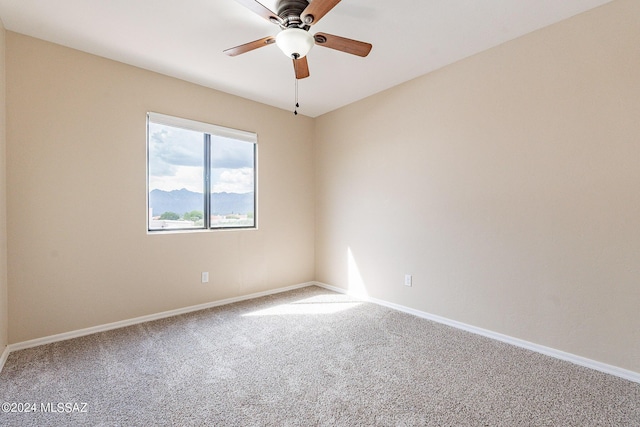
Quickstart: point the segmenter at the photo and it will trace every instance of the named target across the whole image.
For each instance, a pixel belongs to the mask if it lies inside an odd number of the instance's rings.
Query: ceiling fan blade
[[[296,76],[296,79],[301,79],[306,78],[310,76],[308,64],[306,56],[301,58],[293,60],[293,63]]]
[[[259,15],[265,19],[273,23],[278,24],[282,24],[283,20],[276,14],[262,4],[255,0],[235,0],[239,3],[243,5],[255,13]]]
[[[241,45],[231,48],[222,51],[229,56],[236,56],[250,51],[255,49],[275,43],[275,37],[269,36],[264,38],[257,40]]]
[[[334,7],[342,0],[312,0],[309,4],[304,10],[301,14],[301,18],[304,23],[308,25],[311,25],[315,24]]]
[[[317,45],[326,47],[344,52],[362,57],[366,57],[372,49],[372,44],[367,43],[346,38],[325,33],[318,33],[314,35],[315,42]]]

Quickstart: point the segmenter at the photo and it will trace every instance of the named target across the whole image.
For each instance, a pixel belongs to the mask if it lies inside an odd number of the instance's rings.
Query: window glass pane
[[[204,134],[200,132],[149,122],[148,135],[148,178],[149,200],[149,230],[197,228],[204,228],[204,220]]]
[[[228,227],[255,227],[255,144],[221,136],[211,135],[211,177],[210,224],[211,228]]]

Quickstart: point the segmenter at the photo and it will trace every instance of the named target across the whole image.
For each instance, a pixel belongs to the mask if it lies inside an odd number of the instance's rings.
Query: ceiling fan
[[[372,49],[371,44],[325,33],[317,33],[313,36],[308,33],[311,26],[315,24],[340,2],[340,0],[276,0],[277,14],[255,0],[236,0],[265,19],[279,26],[282,30],[275,36],[270,36],[225,50],[224,53],[230,56],[236,56],[268,45],[275,44],[282,50],[287,57],[292,58],[296,79],[302,79],[310,76],[306,55],[315,44],[362,57],[366,57]]]

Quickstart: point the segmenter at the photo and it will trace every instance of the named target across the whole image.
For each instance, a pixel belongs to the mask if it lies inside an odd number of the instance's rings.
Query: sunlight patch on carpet
[[[361,302],[349,300],[344,300],[347,298],[330,298],[327,296],[319,296],[298,301],[291,303],[283,304],[259,310],[245,314],[244,316],[268,316],[291,315],[308,315],[333,314],[354,308],[362,304]]]

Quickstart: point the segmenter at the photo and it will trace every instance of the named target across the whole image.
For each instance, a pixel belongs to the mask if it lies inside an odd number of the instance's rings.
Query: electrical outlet
[[[412,286],[412,275],[410,274],[405,274],[404,285],[410,287]]]
[[[201,282],[204,283],[208,283],[209,281],[209,273],[207,272],[202,272],[201,275]]]

